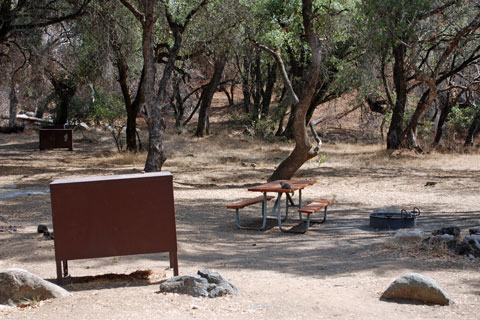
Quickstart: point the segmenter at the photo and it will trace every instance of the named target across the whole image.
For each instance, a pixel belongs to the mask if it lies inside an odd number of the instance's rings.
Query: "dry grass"
[[[100,156],[97,162],[100,166],[108,167],[115,166],[127,166],[138,167],[142,166],[145,162],[146,158],[146,152],[137,153],[127,152],[107,152]]]

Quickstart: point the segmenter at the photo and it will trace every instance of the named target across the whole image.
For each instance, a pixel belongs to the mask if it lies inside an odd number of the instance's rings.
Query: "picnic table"
[[[316,180],[276,180],[267,183],[258,185],[247,189],[252,192],[260,192],[264,195],[231,204],[226,207],[230,209],[236,209],[236,224],[239,229],[244,229],[263,230],[266,226],[268,216],[276,217],[278,226],[282,232],[295,233],[305,233],[308,229],[311,223],[323,223],[326,219],[327,208],[329,204],[333,203],[334,199],[323,199],[317,200],[303,207],[302,190],[316,183]],[[258,203],[262,203],[262,224],[259,228],[245,227],[240,224],[239,209]],[[289,207],[297,207],[300,221],[304,226],[302,230],[287,229],[283,228],[282,223],[288,220]],[[311,220],[310,215],[323,208],[325,209],[323,220]],[[268,201],[274,199],[275,197],[267,194],[270,193],[276,193],[276,197],[274,204],[269,212],[267,205]],[[282,206],[282,198],[285,194],[285,205],[283,210]],[[302,219],[302,213],[307,214],[307,219]],[[294,200],[296,194],[298,198],[296,205]]]

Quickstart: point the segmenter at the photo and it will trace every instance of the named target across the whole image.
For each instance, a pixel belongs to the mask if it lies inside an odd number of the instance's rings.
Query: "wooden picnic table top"
[[[302,189],[308,186],[315,184],[318,181],[314,180],[276,180],[270,182],[252,187],[247,189],[249,191],[266,192],[289,193],[293,191]],[[290,185],[292,189],[283,189],[280,183],[283,182]]]

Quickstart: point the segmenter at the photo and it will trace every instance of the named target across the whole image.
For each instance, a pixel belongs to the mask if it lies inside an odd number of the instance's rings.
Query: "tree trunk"
[[[433,146],[437,146],[439,143],[443,134],[443,127],[452,108],[454,104],[454,101],[451,101],[450,97],[450,93],[449,91],[443,99],[442,96],[440,100],[441,106],[440,104],[439,111],[440,113],[438,117],[438,121],[436,125],[435,138],[434,136]],[[455,98],[451,99],[455,101]]]
[[[293,126],[295,118],[295,107],[294,105],[290,105],[290,111],[288,120],[282,135],[286,138],[289,139],[294,139],[293,128]]]
[[[184,116],[185,110],[183,99],[181,95],[180,90],[179,81],[176,81],[174,85],[175,94],[174,99],[175,100],[174,107],[175,128],[178,134],[182,132],[182,120]]]
[[[10,105],[9,110],[9,120],[8,127],[14,130],[17,126],[16,118],[17,116],[17,109],[18,101],[16,93],[15,85],[15,81],[12,76],[12,78],[10,92],[9,97],[9,101]]]
[[[243,63],[245,71],[244,72],[245,74],[246,75],[242,76],[242,82],[243,102],[244,111],[247,115],[248,114],[250,110],[251,98],[251,94],[249,85],[250,71],[250,65],[248,59],[248,57],[245,57]]]
[[[221,78],[226,62],[225,58],[222,58],[215,61],[214,66],[214,71],[212,77],[210,81],[204,90],[204,94],[202,96],[202,101],[200,106],[197,127],[195,134],[195,136],[199,137],[203,137],[205,133],[210,134],[208,129],[209,125],[209,118],[210,108],[213,96],[216,91],[216,88],[221,79]]]
[[[117,51],[116,64],[119,74],[118,82],[119,82],[124,100],[127,116],[126,139],[126,147],[128,151],[135,152],[137,151],[136,136],[136,123],[137,111],[132,106],[130,91],[128,83],[128,66],[123,56],[120,52]],[[120,50],[120,48],[117,49]]]
[[[265,89],[262,96],[262,104],[261,117],[263,118],[267,118],[268,116],[269,111],[273,93],[274,86],[276,81],[277,73],[276,75],[277,67],[275,63],[272,64],[272,65],[268,67],[268,72],[266,84]]]
[[[53,99],[54,97],[54,93],[53,93],[49,95],[46,98],[38,104],[35,110],[35,117],[39,118],[43,118],[44,113],[50,103]]]
[[[145,107],[147,112],[149,132],[149,138],[148,153],[144,170],[148,172],[160,171],[165,160],[163,145],[163,133],[165,126],[160,110],[156,107],[154,93],[155,75],[156,71],[154,55],[154,36],[155,16],[154,18],[155,1],[144,0],[144,19],[142,27],[142,51],[144,62],[144,72]]]
[[[426,78],[422,80],[429,84],[429,89],[422,95],[412,116],[402,135],[402,140],[404,139],[407,141],[402,141],[402,145],[408,148],[417,149],[417,151],[422,151],[418,144],[416,140],[416,136],[417,128],[419,122],[421,118],[430,107],[433,103],[437,95],[437,89],[435,79],[431,78]]]
[[[464,146],[466,147],[473,146],[474,144],[474,139],[477,134],[478,134],[480,127],[480,111],[477,111],[477,113],[474,118],[469,128],[465,141]]]
[[[286,112],[287,108],[283,105],[285,96],[287,91],[286,87],[284,86],[281,93],[280,100],[279,98],[280,104],[280,109],[278,121],[278,126],[275,136],[282,136],[283,132],[283,125],[284,119]]]
[[[312,54],[311,61],[305,81],[305,85],[300,98],[294,109],[295,114],[293,126],[293,132],[295,140],[295,147],[291,154],[279,165],[268,180],[271,181],[279,179],[290,179],[305,162],[318,154],[318,149],[312,150],[312,146],[309,138],[307,134],[306,119],[306,114],[314,95],[316,86],[320,72],[322,56],[320,42],[314,31],[313,23],[314,17],[312,9],[312,0],[302,0],[302,11],[303,23],[307,39],[311,49]]]
[[[69,109],[71,101],[76,91],[76,85],[71,79],[58,77],[54,76],[51,80],[53,86],[56,94],[58,98],[58,102],[56,108],[56,112],[54,122],[54,124],[59,125],[63,125],[67,123],[68,119]]]
[[[407,99],[407,82],[405,66],[405,58],[406,50],[405,45],[400,44],[393,47],[394,64],[393,75],[394,83],[396,94],[396,101],[393,109],[392,118],[389,130],[387,134],[387,149],[396,149],[400,148],[404,116]]]
[[[165,153],[164,146],[164,134],[166,127],[166,123],[164,118],[161,114],[161,108],[152,108],[151,112],[152,112],[149,123],[149,146],[147,158],[145,166],[145,172],[154,172],[161,171],[163,165],[167,158]]]
[[[252,119],[259,119],[261,108],[261,100],[263,88],[263,83],[262,79],[261,66],[260,52],[257,51],[257,54],[255,58],[253,77],[253,96],[252,94],[253,102],[253,109],[251,113]]]

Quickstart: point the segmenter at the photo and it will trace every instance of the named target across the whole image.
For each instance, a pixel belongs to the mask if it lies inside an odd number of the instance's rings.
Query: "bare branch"
[[[58,23],[76,18],[82,14],[83,14],[85,7],[92,1],[90,0],[84,0],[83,4],[82,4],[78,10],[73,13],[63,16],[53,18],[42,22],[25,24],[16,25],[12,25],[12,31],[29,30],[36,28],[49,26]]]
[[[286,71],[279,49],[275,51],[262,44],[255,42],[257,41],[251,40],[254,46],[255,46],[265,51],[271,55],[273,56],[279,67],[281,72],[282,78],[286,87],[287,87],[289,93],[295,105],[299,103],[299,99],[294,90],[291,82]]]
[[[325,115],[316,120],[312,120],[309,125],[313,136],[317,143],[317,145],[314,150],[315,153],[318,153],[320,151],[322,144],[322,142],[318,134],[315,129],[315,126],[319,123],[330,118],[330,116],[329,115]]]

